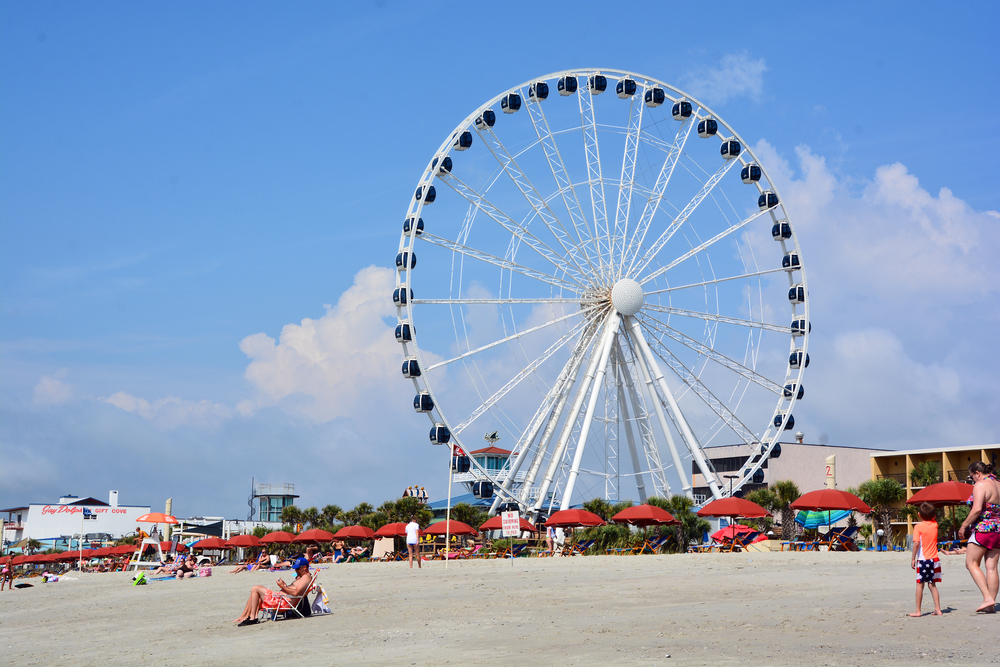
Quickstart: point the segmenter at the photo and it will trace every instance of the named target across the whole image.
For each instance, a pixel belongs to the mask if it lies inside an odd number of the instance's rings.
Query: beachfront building
[[[911,473],[918,466],[926,462],[933,462],[938,465],[940,473],[937,481],[968,481],[968,466],[975,461],[980,461],[997,466],[1000,458],[1000,444],[972,446],[958,446],[877,452],[870,454],[870,479],[894,479],[906,488],[906,499],[924,487],[913,483]],[[909,518],[896,515],[892,525],[894,532],[902,533],[905,527],[906,534],[911,535],[915,523]]]
[[[55,503],[33,503],[23,506],[0,511],[9,515],[4,524],[3,539],[5,550],[28,538],[42,542],[46,548],[76,546],[82,528],[85,545],[116,539],[135,532],[138,525],[137,518],[150,512],[150,506],[138,506],[122,505],[118,502],[118,491],[111,490],[109,494],[109,501],[105,502],[92,497],[80,498],[74,495],[64,495]]]
[[[802,493],[827,487],[828,457],[834,457],[833,480],[836,489],[856,487],[870,478],[870,460],[872,456],[885,450],[838,445],[805,443],[802,434],[796,434],[796,442],[780,443],[781,450],[778,456],[772,455],[762,466],[763,476],[755,483],[747,484],[742,487],[744,494],[777,481],[788,480],[793,481]],[[704,451],[724,484],[728,481],[726,476],[740,470],[751,454],[751,447],[745,444],[704,447]],[[711,493],[697,466],[693,463],[691,473],[694,499],[699,503],[711,499]]]
[[[294,500],[299,497],[295,492],[294,484],[277,484],[262,483],[254,485],[252,501],[256,500],[259,504],[259,512],[256,523],[264,526],[271,530],[280,530],[282,526],[282,513],[285,507],[294,505]],[[253,522],[252,512],[249,521]]]

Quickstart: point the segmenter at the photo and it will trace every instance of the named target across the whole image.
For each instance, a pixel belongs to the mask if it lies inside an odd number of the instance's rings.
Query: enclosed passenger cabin
[[[805,295],[804,286],[800,283],[796,283],[788,290],[788,298],[791,304],[800,304],[805,302]]]
[[[480,130],[485,130],[493,127],[496,121],[495,113],[490,109],[486,109],[475,121],[476,128]]]
[[[769,190],[760,194],[758,201],[758,206],[761,211],[766,210],[774,207],[778,205],[779,201],[777,194],[774,192]]]
[[[771,450],[769,458],[779,458],[781,454],[781,443],[776,443]]]
[[[549,88],[546,82],[537,82],[530,85],[528,94],[530,99],[533,101],[541,101],[547,99],[549,92]]]
[[[478,481],[473,483],[472,488],[474,497],[478,499],[485,499],[492,498],[494,494],[494,489],[492,481]]]
[[[598,74],[589,77],[588,82],[588,87],[592,95],[598,95],[606,91],[607,87],[607,80],[605,76]]]
[[[512,114],[520,110],[522,101],[520,95],[516,93],[510,93],[501,98],[501,108],[503,113]]]
[[[752,184],[757,182],[761,179],[762,173],[760,167],[754,162],[743,167],[741,171],[741,179],[744,184]]]
[[[439,160],[436,156],[432,162],[432,170],[437,169],[437,174],[442,175],[451,173],[453,164],[452,160],[449,156],[445,156],[441,162],[440,168],[438,165]]]
[[[757,484],[763,484],[765,475],[762,469],[757,469],[752,476],[752,483]]]
[[[393,302],[398,307],[405,306],[408,300],[413,298],[413,289],[408,289],[406,285],[404,285],[395,289],[393,293]]]
[[[661,106],[666,99],[665,92],[660,87],[655,87],[646,90],[644,94],[644,102],[647,107],[654,108]]]
[[[723,140],[720,151],[722,157],[727,160],[737,158],[740,154],[742,149],[741,145],[738,141],[732,139],[728,140]]]
[[[776,414],[773,420],[773,424],[775,428],[781,428],[781,424],[785,416],[785,412],[780,412]],[[794,426],[794,415],[789,414],[783,430],[791,430]]]
[[[578,87],[578,81],[576,77],[572,76],[558,78],[557,85],[557,90],[561,96],[569,96],[575,93]]]
[[[404,251],[397,254],[396,259],[396,264],[397,270],[405,270],[408,268],[413,269],[416,265],[416,256],[414,252]]]
[[[450,431],[443,423],[436,423],[431,429],[429,435],[430,442],[435,445],[446,444],[450,441],[451,435]]]
[[[716,135],[718,131],[718,124],[716,120],[710,118],[699,121],[697,128],[699,136],[703,138],[707,138]]]
[[[457,136],[453,144],[453,148],[458,151],[464,151],[471,147],[473,142],[473,138],[471,132],[467,131],[463,131],[460,135]]]
[[[436,191],[433,185],[428,185],[424,186],[421,186],[416,189],[415,196],[416,200],[420,201],[422,198],[425,204],[431,204],[436,198]]]
[[[804,395],[804,386],[798,385],[798,381],[788,381],[783,388],[783,397],[790,400],[794,395],[797,400],[801,400]]]
[[[682,121],[688,118],[692,115],[692,106],[690,102],[686,100],[682,100],[673,104],[672,109],[672,116],[674,120]]]
[[[810,359],[808,354],[805,354],[803,360],[803,354],[802,350],[797,348],[790,354],[789,361],[789,367],[793,369],[798,369],[802,367],[808,368]]]
[[[407,343],[412,342],[412,333],[414,330],[409,322],[402,322],[395,327],[395,337],[398,343]]]
[[[414,218],[410,217],[404,220],[403,228],[404,234],[409,235],[413,224]],[[415,235],[419,237],[422,233],[424,228],[424,223],[421,217],[416,220],[416,228]]]
[[[409,357],[402,363],[402,373],[404,377],[408,379],[420,377],[421,373],[417,360],[413,357]]]
[[[804,336],[807,332],[811,332],[811,322],[808,324],[805,318],[796,318],[791,323],[790,330],[791,328],[791,334],[795,337]]]
[[[451,466],[453,473],[468,473],[471,468],[471,462],[469,456],[453,456]]]
[[[430,392],[422,391],[414,397],[413,404],[414,410],[419,413],[426,413],[431,412],[434,408],[434,403],[432,398],[429,393]]]
[[[628,99],[635,95],[637,88],[635,81],[626,77],[618,81],[616,85],[616,93],[619,98],[624,99]]]
[[[789,252],[784,255],[782,261],[782,268],[787,271],[792,271],[800,269],[799,255],[795,252]]]
[[[782,220],[775,223],[772,228],[772,237],[777,241],[790,239],[792,235],[791,227],[786,220]]]

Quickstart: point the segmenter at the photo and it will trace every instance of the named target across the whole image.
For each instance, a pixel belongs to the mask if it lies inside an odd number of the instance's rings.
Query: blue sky
[[[0,506],[52,500],[62,492],[100,496],[119,488],[123,502],[159,505],[171,495],[180,514],[245,515],[250,479],[297,483],[305,504],[379,502],[418,482],[438,498],[445,492],[439,452],[426,445],[426,421],[414,418],[395,360],[384,377],[374,370],[359,384],[316,382],[308,369],[251,367],[254,335],[278,339],[285,325],[328,319],[373,340],[389,329],[392,317],[368,298],[392,262],[411,191],[438,144],[466,115],[493,95],[533,77],[574,66],[628,69],[670,82],[709,103],[756,148],[796,216],[816,310],[809,401],[795,415],[808,439],[879,448],[1000,441],[997,343],[1000,191],[997,187],[999,48],[982,30],[1000,22],[996,3],[972,3],[953,13],[939,4],[739,5],[687,6],[622,3],[510,3],[481,10],[460,2],[386,3],[5,3],[0,10],[0,374]],[[350,357],[357,351],[343,345],[325,352]]]

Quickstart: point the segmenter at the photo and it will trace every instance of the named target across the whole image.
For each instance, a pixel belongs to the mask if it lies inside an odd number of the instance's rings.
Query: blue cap
[[[292,566],[292,570],[297,570],[302,567],[308,567],[309,563],[308,559],[304,557],[298,557],[294,562]]]

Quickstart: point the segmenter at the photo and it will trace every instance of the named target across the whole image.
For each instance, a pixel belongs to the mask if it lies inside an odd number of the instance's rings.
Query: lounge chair
[[[562,555],[567,556],[582,555],[580,556],[586,555],[586,552],[596,544],[596,539],[591,539],[568,546],[564,551]]]
[[[734,537],[730,544],[730,552],[738,549],[741,551],[745,550],[750,544],[760,537],[761,533],[758,531],[753,531],[733,536]]]
[[[270,613],[272,622],[277,619],[278,614],[283,614],[283,618],[287,619],[291,615],[295,615],[299,618],[304,618],[311,614],[311,608],[308,601],[308,596],[314,589],[316,580],[319,574],[319,570],[317,567],[313,572],[308,586],[303,594],[299,596],[290,596],[284,593],[277,595],[286,605],[280,602],[272,608],[261,606],[258,612],[258,619]]]

